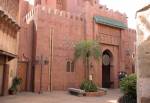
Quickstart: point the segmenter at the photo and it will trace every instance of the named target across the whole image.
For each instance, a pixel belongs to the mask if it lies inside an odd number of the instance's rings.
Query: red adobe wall
[[[135,62],[135,58],[136,52],[135,53],[136,49],[136,44],[135,46],[136,42],[135,43],[136,39],[136,31],[132,29],[127,29],[129,30],[126,30],[124,35],[123,36],[123,40],[122,41],[124,42],[123,47],[124,53],[123,51],[124,57],[124,66],[126,67],[124,67],[128,74],[131,74],[134,70],[135,72],[134,68],[135,70],[135,64],[134,66]]]
[[[27,61],[27,59],[31,59],[32,58],[31,53],[32,49],[31,51],[32,47],[32,31],[33,33],[32,27],[33,23],[31,21],[30,24],[26,24],[25,18],[26,14],[31,10],[29,9],[30,7],[29,3],[27,1],[21,0],[19,6],[20,6],[19,17],[19,21],[21,28],[19,32],[20,36],[19,34],[19,47],[18,51],[19,49],[18,53],[19,57],[19,61]]]
[[[134,64],[132,57],[132,55],[135,51],[134,44],[135,39],[136,41],[136,35],[135,31],[130,29],[124,30],[95,23],[93,19],[94,16],[98,15],[102,16],[107,17],[121,21],[127,24],[127,20],[126,15],[109,9],[107,7],[97,4],[93,3],[85,2],[84,3],[80,1],[81,5],[79,7],[73,6],[73,1],[67,1],[68,5],[65,9],[70,12],[63,11],[55,9],[56,5],[55,0],[47,0],[47,5],[42,0],[42,5],[38,5],[36,6],[26,14],[26,9],[31,8],[31,6],[27,7],[25,3],[23,6],[25,9],[21,10],[23,16],[26,15],[25,20],[21,19],[22,28],[20,32],[19,57],[21,62],[25,60],[31,63],[29,67],[29,71],[34,70],[34,92],[40,92],[41,76],[41,67],[40,63],[33,61],[39,59],[42,55],[44,59],[49,61],[49,63],[43,65],[42,84],[42,90],[47,91],[51,89],[54,90],[64,90],[70,87],[74,87],[79,88],[79,86],[84,79],[84,68],[82,60],[78,60],[75,64],[75,72],[66,72],[66,64],[68,60],[72,61],[74,57],[73,52],[74,54],[74,44],[79,41],[87,39],[97,40],[102,44],[100,44],[102,52],[106,50],[110,51],[112,55],[111,68],[111,79],[114,83],[114,88],[118,88],[118,71],[124,70],[131,74],[132,70],[132,64]],[[98,63],[93,60],[93,79],[101,88],[102,84],[102,59]],[[129,56],[127,56],[125,50],[131,50]],[[34,65],[34,69],[30,68]],[[27,85],[31,85],[31,81],[30,83]],[[33,75],[32,73],[29,77]]]
[[[26,23],[26,19],[25,17],[28,12],[29,12],[32,7],[27,1],[21,0],[20,1],[19,8],[20,6],[19,13],[19,21],[21,28],[19,32],[19,38],[18,42],[19,40],[18,47],[18,68],[16,69],[19,69],[20,65],[19,67],[19,64],[24,63],[28,65],[27,67],[29,68],[25,68],[23,69],[27,70],[27,80],[29,80],[24,82],[28,83],[26,85],[26,89],[27,91],[31,91],[32,89],[32,73],[31,75],[32,69],[32,64],[31,66],[32,62],[33,52],[32,53],[33,49],[33,33],[34,35],[33,30],[34,32],[33,27],[34,23],[32,20],[30,23]],[[18,70],[17,71],[18,74]],[[25,79],[26,81],[26,78]]]
[[[82,17],[78,16],[65,12],[61,12],[57,10],[52,10],[48,8],[42,8],[42,6],[38,6],[38,12],[36,16],[39,17],[35,20],[36,30],[36,57],[43,55],[44,58],[49,58],[50,52],[50,38],[51,30],[53,29],[54,31],[52,35],[53,41],[53,57],[52,76],[52,89],[57,90],[63,90],[73,86],[75,87],[79,87],[79,85],[83,79],[84,75],[84,69],[83,71],[82,61],[76,65],[76,67],[75,72],[71,73],[66,72],[66,64],[68,59],[73,60],[73,56],[74,50],[73,52],[74,43],[84,39],[84,35],[83,30],[83,21]],[[45,65],[43,71],[43,84],[42,86],[44,91],[48,90],[50,84],[49,81],[49,75],[48,68],[49,70],[49,65]],[[36,80],[35,81],[35,91],[39,91],[40,85],[40,75],[40,65],[36,65],[35,76]],[[46,27],[44,26],[47,25]]]

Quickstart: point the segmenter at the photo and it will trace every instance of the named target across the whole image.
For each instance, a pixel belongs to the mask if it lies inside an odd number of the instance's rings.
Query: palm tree
[[[84,63],[85,69],[85,79],[89,80],[89,77],[90,73],[89,75],[90,65],[90,59],[93,58],[97,60],[99,60],[100,55],[101,57],[101,52],[99,43],[97,41],[93,40],[83,40],[85,41],[81,41],[75,45],[75,54],[74,52],[75,60],[79,59],[77,58],[82,58]]]

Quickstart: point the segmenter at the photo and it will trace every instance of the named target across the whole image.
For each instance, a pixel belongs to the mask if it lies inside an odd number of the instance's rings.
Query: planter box
[[[94,96],[101,96],[106,95],[106,92],[102,91],[97,91],[99,92],[86,92],[85,96],[93,97]]]

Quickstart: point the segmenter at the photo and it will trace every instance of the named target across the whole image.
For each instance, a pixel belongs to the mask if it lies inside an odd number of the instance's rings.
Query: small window
[[[74,72],[74,62],[72,62],[71,65],[71,72]]]
[[[69,60],[67,63],[67,72],[70,72],[70,66],[71,64]]]
[[[70,72],[74,72],[74,62],[68,61],[67,62],[66,68],[67,70],[65,71]]]

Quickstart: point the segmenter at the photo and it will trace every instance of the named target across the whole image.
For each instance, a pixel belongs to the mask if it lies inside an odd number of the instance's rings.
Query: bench
[[[69,93],[73,95],[82,96],[83,96],[87,93],[83,90],[74,88],[68,88]]]
[[[103,92],[107,93],[108,89],[104,88],[100,88],[99,86],[98,90],[100,91],[104,91]]]

